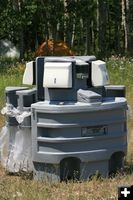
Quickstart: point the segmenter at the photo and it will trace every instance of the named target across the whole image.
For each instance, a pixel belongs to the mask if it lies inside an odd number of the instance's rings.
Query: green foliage
[[[20,63],[16,60],[8,58],[0,57],[0,109],[2,108],[5,103],[5,98],[4,91],[6,86],[21,86],[22,84],[22,77],[24,70],[24,64],[22,63]]]
[[[111,58],[107,61],[107,65],[109,72],[110,76],[110,80],[111,84],[114,84],[125,85],[127,89],[127,94],[129,95],[131,92],[133,95],[133,61],[132,59],[128,59],[124,57],[122,58],[117,57],[113,57]]]
[[[18,59],[4,57],[0,57],[0,75],[5,74],[3,75],[7,74],[11,75],[16,74],[16,75],[22,73],[24,70],[24,64],[26,63],[20,63],[18,60]]]
[[[85,53],[95,54],[101,57],[106,57],[111,55],[114,53],[118,55],[120,54],[123,55],[127,52],[127,55],[132,55],[133,49],[132,45],[133,41],[133,17],[132,13],[133,9],[133,4],[132,0],[126,0],[129,4],[129,8],[125,8],[126,25],[127,31],[127,36],[125,35],[125,31],[122,23],[122,7],[121,0],[116,1],[114,0],[106,0],[108,1],[100,0],[64,0],[43,0],[39,1],[35,0],[21,0],[17,1],[6,0],[4,1],[0,0],[0,13],[1,11],[0,20],[1,21],[0,28],[0,39],[6,38],[10,40],[16,44],[20,49],[22,54],[21,59],[29,53],[26,52],[33,52],[39,43],[49,38],[53,38],[55,40],[61,39],[66,41],[70,47],[71,47],[79,54],[87,54]],[[127,37],[128,43],[128,48],[129,49],[125,50],[125,37]]]

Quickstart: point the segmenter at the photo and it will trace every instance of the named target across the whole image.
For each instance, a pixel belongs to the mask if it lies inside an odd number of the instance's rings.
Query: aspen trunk
[[[122,25],[124,32],[124,48],[125,52],[127,52],[128,44],[128,30],[126,18],[126,11],[128,4],[129,3],[125,0],[121,0],[122,10]]]
[[[98,4],[99,8],[99,44],[100,56],[106,56],[106,52],[107,54],[106,49],[107,51],[106,46],[107,46],[106,41],[106,32],[107,28],[106,30],[107,26],[106,28],[107,20],[107,5],[106,7],[107,3],[103,0],[99,0]]]

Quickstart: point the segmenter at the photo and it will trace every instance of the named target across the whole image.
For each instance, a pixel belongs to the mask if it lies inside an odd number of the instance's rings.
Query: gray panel
[[[43,83],[43,79],[44,65],[44,57],[39,57],[37,58],[36,59],[36,79],[37,93],[37,101],[44,100],[44,92]]]
[[[17,86],[13,87],[14,86],[10,87],[12,86],[8,87],[5,88],[6,100],[7,103],[11,104],[16,107],[18,106],[17,101],[18,96],[16,95],[16,91],[25,90],[29,88],[25,87],[15,87]]]
[[[27,87],[23,87],[9,86],[11,87],[6,87],[5,90],[6,99],[6,103],[11,104],[15,107],[19,106],[18,105],[18,96],[16,95],[16,91],[21,91],[29,89]],[[6,119],[8,123],[8,125],[13,126],[19,125],[18,124],[18,122],[17,122],[15,117],[12,117],[6,116]]]
[[[52,166],[56,165],[58,169],[53,177],[52,181],[56,180],[61,180],[67,178],[72,177],[75,170],[75,164],[69,165],[72,163],[77,162],[78,179],[85,180],[98,171],[104,176],[114,169],[114,160],[111,160],[111,158],[114,153],[121,152],[125,155],[127,148],[127,139],[126,118],[126,112],[127,104],[124,98],[117,98],[112,100],[112,101],[107,98],[105,102],[101,102],[100,104],[81,103],[77,102],[61,104],[58,102],[51,103],[47,101],[45,102],[39,102],[32,105],[32,141],[33,149],[32,154],[33,158],[35,178],[40,179],[40,177],[46,178],[48,174],[47,175],[47,170],[41,171],[41,175],[39,175],[40,170],[35,165],[45,166],[46,164]],[[118,163],[118,167],[122,166],[122,161],[123,157],[119,157],[121,153],[117,155],[120,160]],[[69,172],[67,177],[64,167],[66,165]]]
[[[110,86],[105,86],[106,93],[106,97],[125,97],[126,95],[126,90],[125,86],[121,85],[108,85]]]

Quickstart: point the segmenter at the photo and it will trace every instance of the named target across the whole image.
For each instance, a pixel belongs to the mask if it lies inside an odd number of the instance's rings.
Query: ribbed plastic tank
[[[57,102],[53,104],[49,102],[38,102],[32,105],[32,147],[33,145],[32,152],[34,168],[34,177],[37,179],[44,179],[52,181],[57,181],[75,178],[81,180],[87,180],[90,176],[95,174],[98,170],[101,175],[106,176],[111,172],[121,168],[123,165],[123,158],[126,152],[127,146],[127,139],[126,114],[127,104],[125,98],[113,98],[109,100],[105,98],[104,101],[96,103],[86,103],[76,102],[78,103]]]

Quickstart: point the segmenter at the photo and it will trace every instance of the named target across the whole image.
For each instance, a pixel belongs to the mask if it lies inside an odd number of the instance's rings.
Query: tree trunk
[[[20,48],[19,46],[20,50],[20,60],[23,60],[24,58],[24,48],[25,50],[24,45],[24,34],[23,29],[20,29],[20,46],[19,44]]]
[[[75,17],[73,21],[72,31],[71,44],[71,48],[73,48],[75,35],[75,26],[76,28],[75,21]]]
[[[20,55],[20,59],[21,61],[24,57],[25,48],[24,39],[24,29],[23,24],[20,24],[19,31],[19,45]],[[13,0],[12,3],[13,9],[17,11],[21,17],[21,15],[24,2],[23,0]]]
[[[127,7],[125,6],[127,6],[126,2],[127,4],[126,0],[121,0],[122,10],[122,25],[124,32],[124,48],[125,54],[127,52],[128,44],[128,30],[126,18],[126,11]]]
[[[133,42],[133,1],[131,0],[129,0],[128,3],[129,3],[128,6],[129,10],[128,8],[128,16],[127,14],[128,22],[127,20],[128,26],[128,50],[131,55],[133,55],[133,44],[132,46]]]
[[[106,56],[106,52],[107,54],[106,49],[107,51],[106,46],[107,48],[106,39],[106,34],[107,28],[106,30],[107,26],[106,28],[107,20],[107,4],[104,0],[100,0],[98,1],[99,9],[99,44],[100,56],[102,57]]]
[[[66,12],[67,3],[66,0],[64,0],[64,41],[66,42],[67,38],[66,35],[67,35],[66,32],[67,26],[66,19],[67,21],[67,16],[68,16]]]
[[[120,36],[121,38],[120,33],[120,23],[121,25],[120,16],[120,1],[118,1],[120,0],[116,1],[115,8],[115,50],[117,54],[120,54]]]
[[[90,52],[90,38],[91,40],[90,33],[90,20],[89,17],[86,21],[86,35],[85,48],[85,55],[88,55]]]

